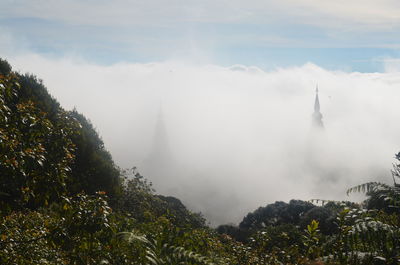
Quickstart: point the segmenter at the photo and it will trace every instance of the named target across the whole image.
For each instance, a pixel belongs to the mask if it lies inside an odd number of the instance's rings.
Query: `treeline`
[[[275,202],[248,214],[238,226],[224,224],[216,229],[210,229],[202,215],[190,212],[177,198],[157,195],[144,177],[139,174],[135,168],[123,170],[116,166],[98,134],[89,120],[75,110],[66,112],[50,94],[41,81],[33,75],[14,72],[8,62],[0,59],[0,264],[238,264],[399,264],[400,260],[400,195],[399,186],[376,183],[369,183],[353,188],[349,192],[366,191],[368,198],[363,205],[346,202],[327,202],[322,206],[317,206],[310,202],[295,200],[288,202]],[[399,164],[395,164],[393,175],[394,180],[399,178]],[[400,161],[400,154],[395,157]]]

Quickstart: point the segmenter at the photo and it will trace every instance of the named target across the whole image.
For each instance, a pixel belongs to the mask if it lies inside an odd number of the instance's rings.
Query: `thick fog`
[[[229,67],[173,61],[138,64],[117,64],[109,66],[100,66],[73,59],[49,59],[34,55],[8,58],[16,70],[32,72],[42,79],[50,91],[66,109],[76,108],[92,121],[112,154],[116,163],[121,167],[137,166],[139,171],[152,182],[158,193],[176,196],[194,211],[201,211],[213,225],[239,221],[246,213],[266,204],[279,200],[301,199],[308,200],[313,198],[343,200],[357,199],[345,195],[346,188],[368,181],[391,181],[390,171],[394,154],[400,150],[400,100],[400,77],[395,64],[391,64],[386,73],[366,73],[329,71],[311,63],[298,67],[278,69],[266,72],[256,67],[234,65]],[[319,96],[325,129],[321,133],[313,130],[311,124],[315,95],[315,88],[318,83]]]

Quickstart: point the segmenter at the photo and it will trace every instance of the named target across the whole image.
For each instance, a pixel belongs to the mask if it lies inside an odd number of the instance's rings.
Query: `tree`
[[[299,200],[292,200],[288,203],[282,202],[279,201],[268,205],[264,207],[261,207],[252,213],[249,213],[242,221],[239,225],[240,228],[245,229],[258,229],[269,225],[292,224],[299,224],[300,217],[309,210],[316,206],[311,203]]]
[[[390,185],[378,182],[370,182],[359,185],[348,189],[347,194],[354,192],[365,192],[368,197],[365,202],[368,209],[376,209],[383,210],[388,213],[395,213],[399,214],[400,212],[400,163],[398,162],[393,164],[392,175],[393,181],[393,185]],[[400,152],[395,155],[395,159],[400,162]]]
[[[70,113],[81,125],[79,133],[72,136],[72,140],[76,147],[75,155],[75,159],[72,165],[72,176],[71,180],[68,184],[70,191],[75,194],[84,191],[89,194],[94,194],[98,191],[105,191],[111,199],[112,198],[121,192],[121,185],[120,172],[114,163],[110,154],[105,148],[102,140],[89,120],[75,110]]]
[[[71,170],[70,166],[74,158],[74,152],[75,146],[71,140],[71,136],[76,134],[79,124],[69,113],[61,110],[56,113],[57,119],[50,120],[47,113],[42,111],[30,100],[20,98],[20,86],[17,75],[8,70],[8,74],[0,74],[0,199],[0,208],[10,210],[16,207],[28,207],[33,208],[47,204],[57,199],[66,192],[66,183]]]

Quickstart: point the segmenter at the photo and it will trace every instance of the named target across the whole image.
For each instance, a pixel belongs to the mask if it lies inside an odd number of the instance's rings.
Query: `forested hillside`
[[[400,264],[400,186],[395,182],[400,180],[400,152],[392,171],[394,184],[368,183],[352,188],[348,192],[366,192],[367,200],[362,204],[347,202],[325,202],[319,206],[311,202],[293,200],[288,203],[278,202],[264,206],[245,216],[239,225],[222,225],[215,229],[208,227],[205,219],[199,214],[189,211],[179,199],[156,194],[151,185],[136,169],[121,169],[116,165],[90,121],[76,110],[67,111],[52,97],[39,79],[33,75],[13,72],[8,62],[0,59],[0,264],[238,264]]]

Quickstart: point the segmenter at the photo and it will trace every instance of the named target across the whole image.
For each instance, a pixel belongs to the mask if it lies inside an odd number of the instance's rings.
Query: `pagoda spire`
[[[314,109],[315,112],[319,112],[320,110],[320,106],[318,94],[318,86],[317,84],[316,91],[316,96],[315,100]]]
[[[312,114],[313,126],[314,127],[319,128],[324,128],[322,120],[323,117],[320,111],[320,104],[318,94],[318,84],[316,87],[316,95],[314,105],[314,113]]]
[[[168,138],[164,118],[162,107],[160,107],[156,124],[155,133],[153,143],[153,148],[152,152],[150,156],[151,156],[156,159],[158,163],[162,164],[170,159],[171,152],[170,151]]]

